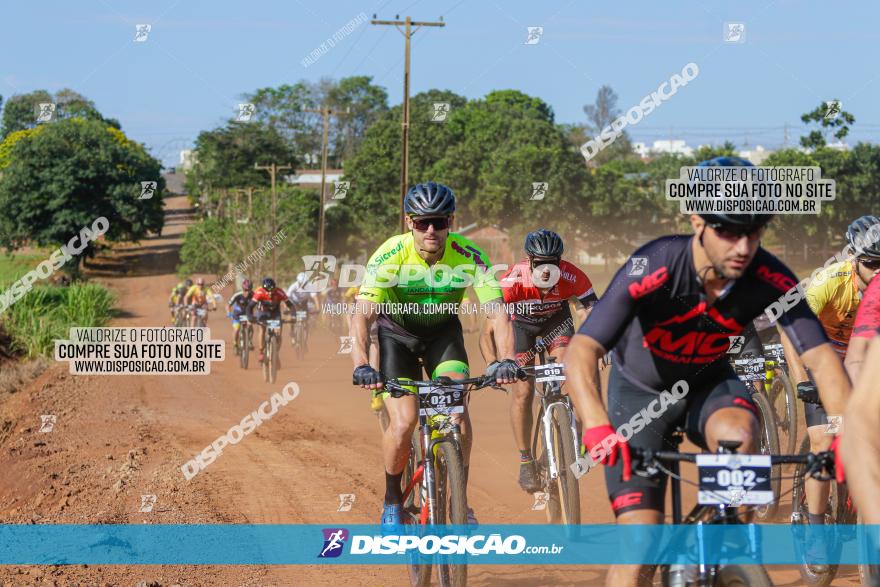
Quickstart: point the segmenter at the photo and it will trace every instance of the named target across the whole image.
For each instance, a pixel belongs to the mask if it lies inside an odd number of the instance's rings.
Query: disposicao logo
[[[338,557],[342,554],[344,545],[349,536],[348,530],[340,528],[322,529],[324,537],[323,546],[321,551],[318,556],[320,558],[334,558]]]

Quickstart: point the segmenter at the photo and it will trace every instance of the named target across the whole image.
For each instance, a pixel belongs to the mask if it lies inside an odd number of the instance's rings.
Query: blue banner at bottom
[[[444,562],[473,564],[586,565],[639,564],[801,564],[880,564],[880,526],[738,525],[685,525],[643,526],[591,525],[569,526],[546,525],[404,526],[398,533],[385,531],[378,525],[155,525],[0,525],[0,565],[110,564],[281,565],[312,564],[408,564],[431,561],[440,556]]]

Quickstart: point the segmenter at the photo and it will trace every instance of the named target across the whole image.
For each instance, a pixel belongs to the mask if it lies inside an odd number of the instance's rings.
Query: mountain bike
[[[765,361],[765,371],[764,390],[769,400],[774,412],[778,426],[780,445],[780,450],[792,454],[797,448],[798,416],[797,412],[798,404],[795,392],[795,387],[788,376],[783,347],[781,343],[763,345]]]
[[[541,336],[537,338],[538,359],[539,365],[522,367],[534,380],[534,389],[540,403],[531,446],[532,454],[536,455],[536,459],[543,492],[548,495],[546,511],[549,523],[580,524],[580,500],[578,480],[570,466],[576,463],[579,445],[576,419],[570,398],[562,392],[561,383],[565,380],[562,365],[555,362],[555,358],[546,356]]]
[[[758,414],[760,436],[759,441],[759,452],[764,455],[779,454],[780,450],[778,426],[774,410],[767,396],[756,388],[754,382],[763,383],[766,377],[764,357],[756,357],[751,353],[742,353],[742,358],[734,360],[734,368],[738,376],[747,386],[751,394],[752,399],[758,409]],[[781,490],[781,465],[774,465],[773,473],[771,479],[773,494],[776,498],[770,502],[755,509],[755,514],[757,518],[764,521],[772,519],[778,511],[779,504],[778,500]]]
[[[834,457],[833,452],[799,455],[738,455],[739,441],[720,441],[717,453],[681,453],[676,450],[660,451],[631,447],[633,458],[632,470],[636,474],[655,475],[659,470],[669,475],[672,491],[672,523],[689,525],[700,524],[742,524],[739,515],[739,508],[744,505],[758,505],[779,498],[772,493],[771,472],[773,466],[792,463],[801,463],[808,474],[817,477],[833,473]],[[765,569],[759,565],[695,564],[661,565],[661,584],[665,586],[771,587],[772,583]],[[694,463],[699,467],[698,502],[686,517],[682,515],[681,492],[682,478],[679,473],[679,465],[681,461]],[[683,441],[685,430],[678,427],[670,439],[676,449]],[[661,554],[666,559],[681,552],[668,552],[669,547]],[[702,545],[698,545],[698,553],[703,551]]]
[[[240,366],[243,370],[248,368],[250,350],[253,348],[253,327],[249,319],[246,314],[241,314],[238,319],[239,325],[235,342],[236,353],[239,357],[240,361]]]
[[[416,381],[405,379],[392,379],[385,382],[385,388],[393,397],[416,396],[419,404],[418,426],[413,435],[410,454],[403,476],[406,484],[403,494],[404,519],[406,524],[422,526],[444,524],[467,525],[467,503],[465,489],[464,469],[459,425],[450,419],[450,415],[464,412],[466,396],[471,392],[486,387],[499,388],[492,377],[482,376],[474,378],[455,380],[448,377],[439,377],[431,381]],[[463,587],[466,583],[468,567],[464,564],[450,564],[440,557],[435,560],[441,587]],[[415,557],[409,564],[410,583],[415,586],[428,586],[431,580],[432,564]]]
[[[184,327],[188,327],[190,323],[190,318],[189,309],[186,305],[178,304],[175,308],[175,319],[174,326],[180,328]]]
[[[303,359],[308,349],[309,324],[308,313],[306,310],[296,310],[295,317],[291,331],[291,343],[295,351],[295,355],[297,359]]]
[[[279,356],[282,324],[284,322],[280,319],[269,319],[265,320],[264,335],[262,368],[264,380],[269,383],[275,383],[277,375],[277,371],[280,367],[280,360]]]
[[[205,327],[206,325],[208,308],[204,306],[199,306],[193,305],[190,309],[190,314],[194,319],[194,327]]]

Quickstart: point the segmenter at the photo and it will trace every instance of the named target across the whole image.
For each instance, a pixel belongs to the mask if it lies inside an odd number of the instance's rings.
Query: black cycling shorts
[[[827,413],[821,403],[818,404],[803,402],[807,427],[820,426],[825,426],[828,424]]]
[[[710,416],[720,408],[739,407],[750,411],[757,416],[757,410],[745,385],[739,380],[731,369],[727,378],[702,389],[690,389],[685,397],[674,403],[668,404],[666,411],[656,418],[649,414],[643,419],[648,423],[639,431],[635,430],[628,442],[630,448],[661,450],[677,450],[670,440],[673,433],[678,427],[685,429],[689,440],[704,449],[708,449],[705,437],[705,426]],[[633,510],[650,509],[664,512],[667,476],[660,472],[648,478],[633,474],[628,482],[622,480],[622,459],[618,453],[618,460],[614,467],[605,467],[606,485],[612,508],[616,515]],[[632,422],[632,417],[650,405],[659,395],[639,388],[623,376],[616,367],[612,366],[608,384],[608,411],[612,426],[616,431],[623,423]],[[659,403],[651,409],[657,413]]]
[[[566,347],[574,333],[570,309],[566,303],[560,310],[542,322],[536,323],[520,320],[515,317],[512,321],[514,337],[514,343],[517,362],[521,365],[532,363],[537,354],[536,337],[540,336],[544,339],[543,343],[548,353],[552,354],[553,350],[560,347]]]
[[[386,378],[407,378],[420,381],[423,377],[419,359],[423,362],[427,376],[431,376],[438,365],[447,361],[456,361],[467,365],[467,358],[461,324],[457,317],[450,319],[448,323],[436,329],[436,335],[431,337],[413,335],[383,315],[378,320],[378,337],[380,353],[380,369]]]

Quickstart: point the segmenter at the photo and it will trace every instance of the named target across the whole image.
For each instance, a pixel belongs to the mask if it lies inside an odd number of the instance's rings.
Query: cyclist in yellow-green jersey
[[[429,182],[410,188],[404,203],[409,232],[388,239],[370,258],[365,278],[357,296],[358,308],[352,319],[354,383],[368,389],[379,390],[385,378],[422,379],[421,361],[429,377],[446,376],[456,379],[467,378],[469,371],[458,307],[467,286],[472,285],[480,303],[491,309],[486,318],[492,320],[499,356],[507,359],[491,363],[486,373],[495,375],[497,383],[511,383],[522,373],[513,359],[511,324],[502,307],[502,293],[485,253],[467,238],[450,231],[455,205],[455,195],[447,186]],[[384,395],[391,422],[383,435],[383,451],[386,475],[386,493],[382,524],[392,526],[402,524],[401,479],[410,448],[410,442],[417,420],[417,401],[413,396],[394,398]],[[463,413],[452,416],[460,424],[466,484],[472,433],[466,404]],[[370,327],[375,320],[379,326],[380,371],[369,365],[367,351]],[[472,510],[468,508],[468,522],[477,523]]]

